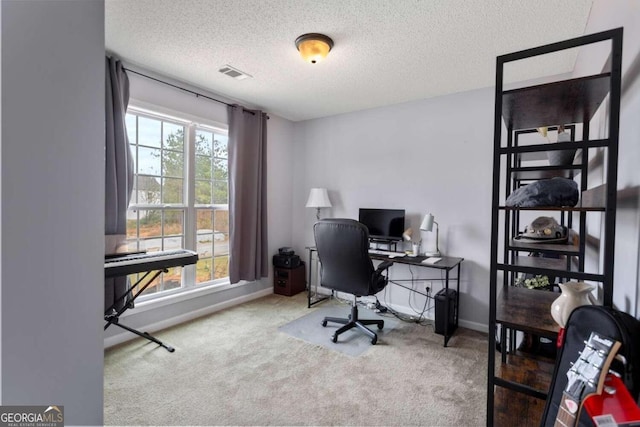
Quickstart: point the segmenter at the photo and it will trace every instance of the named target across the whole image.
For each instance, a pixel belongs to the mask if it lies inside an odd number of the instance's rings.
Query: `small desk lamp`
[[[316,215],[317,220],[321,219],[320,218],[320,208],[332,207],[326,188],[311,188],[307,202],[305,207],[317,208]]]
[[[439,230],[438,223],[434,221],[434,216],[429,212],[424,218],[420,226],[420,230],[431,232],[435,223],[436,227],[436,252],[425,252],[425,256],[441,256],[438,245],[439,235]]]

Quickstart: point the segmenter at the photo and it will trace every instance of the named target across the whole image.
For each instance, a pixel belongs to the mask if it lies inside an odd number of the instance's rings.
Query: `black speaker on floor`
[[[455,326],[454,318],[456,306],[456,291],[453,289],[448,289],[448,291],[445,295],[445,288],[437,292],[434,297],[435,301],[435,333],[442,335],[444,335],[445,329],[445,317],[446,303],[449,307],[447,332],[450,334],[454,332]]]

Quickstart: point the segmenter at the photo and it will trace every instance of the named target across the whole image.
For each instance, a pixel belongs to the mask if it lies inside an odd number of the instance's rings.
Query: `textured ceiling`
[[[497,55],[583,35],[593,0],[224,0],[106,0],[106,47],[109,52],[131,63],[252,105],[291,120],[298,121],[491,86],[495,80],[495,59]],[[308,32],[319,32],[330,36],[335,42],[334,48],[323,62],[314,65],[303,62],[294,45],[295,37]],[[572,71],[576,55],[564,55],[513,69],[509,76],[509,80],[522,80]],[[221,74],[216,70],[227,63],[254,77],[240,81]]]

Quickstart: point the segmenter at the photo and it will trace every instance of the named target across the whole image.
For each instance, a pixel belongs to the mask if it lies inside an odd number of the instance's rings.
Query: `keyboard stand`
[[[170,352],[174,352],[176,350],[171,346],[165,344],[147,332],[141,332],[135,329],[120,323],[119,318],[127,309],[132,308],[135,300],[160,274],[164,272],[167,273],[169,269],[166,268],[154,271],[148,271],[128,290],[119,297],[116,300],[105,312],[104,318],[107,322],[104,327],[104,331],[112,324],[120,327],[139,336],[147,339],[161,346]],[[151,274],[151,277],[133,296],[122,308],[116,311],[115,307],[128,296],[132,294],[131,290],[139,285]]]

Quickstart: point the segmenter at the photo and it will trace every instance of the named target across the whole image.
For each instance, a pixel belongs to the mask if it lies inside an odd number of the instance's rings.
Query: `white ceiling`
[[[321,117],[491,86],[495,83],[495,59],[497,55],[583,35],[593,0],[106,0],[106,50],[130,63],[226,96],[294,121]],[[327,58],[316,65],[303,62],[293,44],[297,36],[310,32],[320,32],[331,37],[336,44]],[[575,55],[564,55],[515,69],[509,80],[521,80],[572,71]],[[216,71],[227,63],[253,76],[240,82]]]

